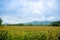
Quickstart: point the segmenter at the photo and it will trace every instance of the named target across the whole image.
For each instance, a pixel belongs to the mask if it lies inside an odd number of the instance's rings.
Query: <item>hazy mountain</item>
[[[34,21],[32,22],[28,22],[28,24],[38,25],[42,24],[43,25],[47,25],[51,24],[52,21]]]

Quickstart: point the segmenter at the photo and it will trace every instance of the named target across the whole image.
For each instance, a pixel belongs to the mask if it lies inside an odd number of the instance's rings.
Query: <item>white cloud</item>
[[[51,9],[55,9],[56,1],[57,0],[48,0],[47,3],[47,4]]]
[[[2,17],[3,23],[16,23],[16,19],[15,19],[12,17],[11,17],[8,15],[5,16],[4,14]]]
[[[6,15],[2,16],[2,17],[4,21],[4,23],[8,22],[9,23],[14,23],[18,22],[16,23],[23,22],[34,21],[35,20],[42,21],[46,21],[46,20],[50,21],[55,19],[55,17],[53,16],[46,18],[45,15],[50,14],[52,13],[45,13],[43,12],[48,12],[49,11],[54,9],[55,11],[56,5],[55,6],[56,0],[34,0],[36,1],[32,0],[12,0],[14,1],[11,0],[11,2],[6,4],[5,6],[5,10],[8,11],[6,13],[10,14],[10,11],[11,13],[11,15]],[[11,11],[15,11],[16,13],[14,15]],[[33,16],[30,15],[34,14],[33,15]],[[37,15],[39,16],[34,16]],[[53,11],[51,11],[51,12],[52,12]]]
[[[47,10],[47,8],[50,9],[56,6],[54,5],[55,3],[54,3],[54,0],[49,1],[49,0],[43,0],[41,1],[41,0],[39,0],[37,1],[35,0],[35,1],[32,1],[32,0],[31,1],[26,0],[25,1],[23,0],[21,1],[21,0],[18,0],[18,1],[11,1],[12,2],[7,5],[6,9],[9,9],[10,10],[10,9],[13,10],[14,9],[14,10],[18,10],[19,11],[19,10],[23,10],[19,8],[17,9],[17,6],[19,6],[19,5],[22,6],[24,8],[24,10],[29,10],[30,11],[31,10],[31,11],[34,11],[34,10],[39,10],[43,12]],[[18,9],[19,9],[19,10]]]
[[[33,21],[46,21],[46,18],[43,16],[39,16],[41,17],[31,17],[30,20]]]
[[[39,14],[41,13],[40,10],[33,10],[32,13],[38,13],[36,14],[40,13]]]
[[[49,21],[55,21],[56,17],[55,16],[51,16],[46,19]]]

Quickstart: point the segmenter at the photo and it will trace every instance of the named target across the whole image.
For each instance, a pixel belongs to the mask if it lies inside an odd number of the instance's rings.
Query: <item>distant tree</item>
[[[0,25],[2,25],[2,19],[0,17]]]
[[[33,24],[31,23],[29,24],[27,25],[29,26],[33,26]]]
[[[17,24],[17,26],[24,26],[24,24],[20,23],[21,24]]]
[[[51,25],[54,26],[60,26],[60,21],[54,21],[56,22],[52,22]]]

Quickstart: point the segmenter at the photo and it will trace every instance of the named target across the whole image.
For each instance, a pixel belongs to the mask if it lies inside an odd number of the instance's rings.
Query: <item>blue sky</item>
[[[0,16],[3,20],[3,23],[22,23],[36,21],[53,21],[60,20],[60,0],[0,0]]]

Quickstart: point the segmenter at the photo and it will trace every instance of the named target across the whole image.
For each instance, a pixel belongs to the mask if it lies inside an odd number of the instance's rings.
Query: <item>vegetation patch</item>
[[[0,40],[60,40],[60,27],[44,27],[42,26],[43,27],[37,26],[15,26],[17,27],[13,26],[14,27],[10,26],[12,27],[8,26],[3,26],[5,27],[0,27]]]

